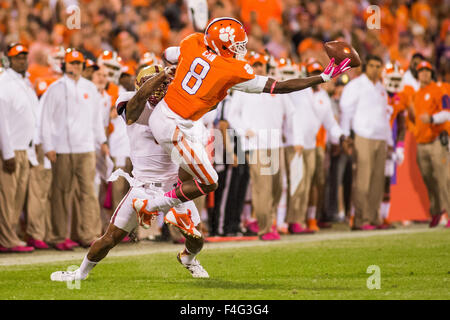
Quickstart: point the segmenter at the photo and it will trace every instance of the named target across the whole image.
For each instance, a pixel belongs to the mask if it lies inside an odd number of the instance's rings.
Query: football
[[[329,41],[324,44],[324,49],[325,47],[326,52],[330,59],[333,58],[335,59],[335,63],[338,64],[342,62],[346,58],[351,58],[350,65],[352,67],[357,67],[361,65],[361,60],[359,55],[353,47],[347,43],[343,41]]]

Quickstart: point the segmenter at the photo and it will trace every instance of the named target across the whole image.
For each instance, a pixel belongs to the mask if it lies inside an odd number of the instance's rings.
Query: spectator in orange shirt
[[[449,122],[439,125],[431,123],[425,123],[422,119],[423,114],[434,114],[443,110],[443,91],[432,79],[433,67],[428,61],[424,60],[417,66],[418,78],[421,87],[415,95],[414,102],[414,110],[409,111],[414,115],[415,123],[415,128],[414,133],[417,143],[417,162],[428,192],[430,203],[430,212],[432,219],[430,223],[430,227],[434,227],[438,225],[443,211],[450,211],[450,194],[448,188],[448,169],[449,155],[446,146],[443,145],[440,138],[446,134],[445,130],[449,128]]]
[[[282,11],[282,7],[281,0],[241,0],[241,17],[244,23],[247,27],[250,24],[252,15],[255,14],[258,23],[261,27],[265,34],[268,30],[270,20],[274,20],[281,25],[282,20],[281,17]]]
[[[411,9],[412,11],[412,19],[424,28],[426,29],[428,26],[430,21],[431,15],[431,9],[429,5],[426,0],[418,0],[417,2],[413,4]]]

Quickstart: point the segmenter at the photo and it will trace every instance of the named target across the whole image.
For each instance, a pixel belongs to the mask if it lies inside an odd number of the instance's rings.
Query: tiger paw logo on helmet
[[[220,40],[224,42],[228,42],[229,41],[234,42],[235,37],[234,32],[235,34],[235,29],[230,27],[230,26],[225,27],[227,28],[221,28],[219,31],[219,36]]]

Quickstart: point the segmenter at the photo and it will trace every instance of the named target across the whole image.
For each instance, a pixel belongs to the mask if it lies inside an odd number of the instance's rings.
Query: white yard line
[[[280,241],[242,241],[211,243],[206,243],[203,250],[207,250],[250,247],[268,246],[284,244],[317,242],[320,241],[364,238],[376,236],[395,235],[418,233],[433,232],[442,228],[430,229],[425,225],[405,228],[386,230],[349,232],[351,231],[326,231],[311,235],[284,235]],[[49,263],[76,260],[81,261],[87,253],[87,249],[76,249],[75,251],[63,252],[58,252],[53,250],[45,251],[40,251],[28,254],[0,254],[0,266],[28,265],[32,264]],[[120,245],[112,250],[107,257],[120,257],[145,255],[157,253],[176,253],[184,246],[167,243],[161,243],[144,241],[138,244],[130,244]]]

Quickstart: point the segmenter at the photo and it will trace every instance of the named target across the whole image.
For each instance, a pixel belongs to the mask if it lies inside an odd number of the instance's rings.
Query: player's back
[[[228,89],[237,84],[254,78],[255,76],[252,68],[244,61],[237,60],[233,58],[225,58],[217,55],[208,49],[204,43],[203,34],[197,33],[185,38],[180,45],[180,55],[178,59],[178,65],[175,77],[173,81],[170,85],[167,93],[164,99],[171,109],[185,119],[197,120],[217,105],[217,103],[224,99],[227,94]]]

